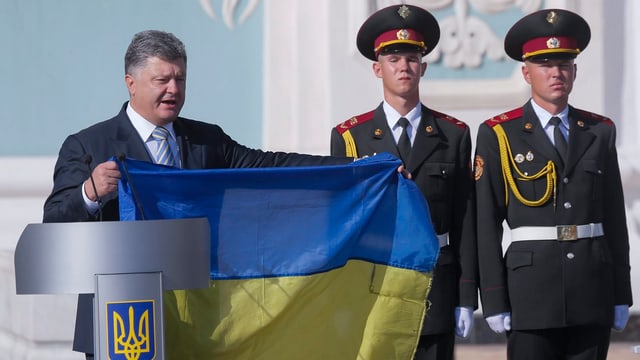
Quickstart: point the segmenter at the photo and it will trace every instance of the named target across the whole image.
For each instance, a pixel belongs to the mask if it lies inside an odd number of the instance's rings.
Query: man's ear
[[[374,61],[372,65],[372,69],[375,76],[382,79],[381,66],[379,62],[380,61]]]
[[[529,84],[531,84],[529,70],[526,64],[526,63],[522,65],[521,70],[524,80]]]
[[[128,74],[126,74],[125,77],[125,83],[130,95],[130,96],[134,96],[135,92],[135,80],[132,75]]]

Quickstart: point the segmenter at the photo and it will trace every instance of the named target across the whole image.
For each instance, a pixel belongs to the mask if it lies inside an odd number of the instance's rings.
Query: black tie
[[[566,162],[567,150],[567,144],[566,140],[563,135],[560,128],[561,121],[559,117],[552,117],[549,122],[554,126],[554,141],[556,149],[560,155],[563,161]]]
[[[398,149],[401,157],[406,166],[407,162],[408,163],[411,151],[411,144],[408,133],[407,128],[410,122],[405,118],[403,117],[398,120],[398,125],[402,127],[402,132],[400,137],[398,141]]]

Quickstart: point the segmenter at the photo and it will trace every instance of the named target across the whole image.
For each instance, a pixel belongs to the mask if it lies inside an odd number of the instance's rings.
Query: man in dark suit
[[[582,17],[566,10],[550,9],[529,14],[514,24],[505,37],[505,50],[512,59],[523,62],[522,75],[531,88],[531,98],[524,106],[493,117],[482,124],[478,131],[475,161],[478,225],[478,248],[483,315],[496,333],[508,332],[507,358],[521,360],[606,359],[611,329],[622,330],[625,326],[632,301],[630,281],[629,247],[622,187],[616,149],[616,133],[614,123],[608,118],[572,107],[568,100],[576,75],[575,57],[584,50],[590,39],[590,28]],[[511,242],[504,255],[502,247],[503,223],[505,219],[510,229]]]
[[[331,132],[331,155],[338,156],[364,157],[387,151],[399,157],[424,195],[429,205],[434,228],[439,238],[441,247],[427,304],[428,308],[415,359],[453,359],[455,336],[467,337],[472,327],[472,313],[477,307],[477,270],[474,213],[470,131],[466,124],[447,115],[432,110],[421,104],[419,94],[419,82],[427,67],[421,58],[436,47],[440,31],[437,21],[430,13],[419,7],[407,5],[396,5],[379,10],[365,21],[357,34],[357,45],[360,52],[373,62],[373,74],[382,79],[384,100],[375,110],[354,117],[336,126]]]
[[[108,160],[113,156],[124,155],[131,158],[189,169],[200,169],[338,164],[352,162],[349,158],[337,158],[277,152],[266,152],[245,147],[234,141],[218,126],[179,117],[179,113],[184,103],[186,76],[186,53],[183,43],[170,33],[152,30],[138,33],[132,39],[125,56],[125,81],[131,99],[123,105],[118,115],[69,136],[62,145],[55,167],[53,189],[44,206],[44,222],[111,221],[119,220],[117,189],[118,180],[121,176],[116,162]],[[92,295],[79,295],[73,350],[85,353],[88,359],[93,359],[93,312]],[[95,189],[90,178],[89,168],[93,168],[92,172]]]

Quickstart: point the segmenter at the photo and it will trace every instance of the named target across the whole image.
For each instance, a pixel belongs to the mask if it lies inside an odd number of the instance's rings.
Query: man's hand
[[[117,185],[121,175],[117,163],[114,161],[107,161],[97,165],[93,170],[92,175],[95,182],[95,190],[97,190],[97,195],[96,193],[90,178],[84,181],[84,185],[85,193],[88,199],[95,202],[99,197],[101,198],[108,194],[117,190]]]
[[[503,313],[487,317],[486,320],[489,326],[495,333],[500,334],[511,330],[511,314],[512,313],[508,312]]]
[[[403,175],[404,178],[408,179],[412,179],[411,174],[405,169],[404,165],[400,165],[397,169],[397,172]],[[357,158],[354,158],[354,162],[368,157],[370,156],[366,155],[365,156]],[[377,153],[372,154],[375,156],[376,154]]]
[[[409,179],[409,180],[412,179],[411,173],[408,172],[403,165],[400,165],[397,170],[398,172],[398,173],[402,174],[404,178]]]
[[[469,335],[473,326],[473,309],[470,307],[455,307],[455,317],[456,325],[455,332],[457,336],[463,338],[467,338]]]

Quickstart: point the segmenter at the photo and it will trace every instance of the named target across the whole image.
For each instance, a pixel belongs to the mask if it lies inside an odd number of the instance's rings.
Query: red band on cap
[[[523,54],[523,60],[532,56],[549,53],[568,53],[577,54],[581,51],[577,47],[576,38],[559,36],[553,36],[551,37],[541,37],[530,40],[523,44],[522,52]]]
[[[390,30],[383,33],[376,38],[374,42],[374,52],[377,54],[382,49],[387,46],[394,44],[407,44],[414,45],[420,47],[424,50],[426,49],[423,36],[419,33],[411,29],[393,29],[395,30]]]

